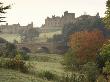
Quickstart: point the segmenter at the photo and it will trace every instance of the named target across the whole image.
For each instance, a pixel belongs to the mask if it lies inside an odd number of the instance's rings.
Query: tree
[[[84,31],[73,33],[74,34],[70,35],[70,39],[68,43],[70,48],[74,49],[77,56],[77,58],[79,61],[79,63],[83,63],[82,64],[87,62],[90,61],[95,61],[96,59],[96,55],[98,51],[99,51],[102,46],[104,42],[104,36],[102,32],[98,30],[93,30],[95,31]]]
[[[63,30],[63,34],[65,42],[68,42],[69,38],[70,35],[76,32],[85,31],[91,31],[95,29],[101,30],[102,32],[107,33],[105,31],[104,24],[105,23],[103,23],[101,18],[97,17],[97,15],[95,16],[85,15],[81,15],[83,16],[78,17],[75,23],[71,23],[64,26]]]
[[[108,82],[109,78],[108,77],[110,74],[110,42],[106,43],[108,44],[104,44],[100,51],[100,52],[97,57],[97,62],[96,62],[101,74],[103,74],[105,79],[108,81],[106,82]]]
[[[105,63],[105,67],[103,67],[103,72],[104,76],[107,81],[108,82],[109,82],[110,69],[110,61],[108,61]]]
[[[87,76],[88,82],[96,82],[96,80],[98,76],[98,70],[96,64],[93,62],[88,62],[86,65],[85,63],[82,69],[82,72]]]
[[[0,14],[5,14],[7,12],[4,12],[8,9],[10,9],[10,5],[6,6],[5,5],[4,7],[2,2],[0,2]],[[0,22],[6,22],[2,20],[4,19],[2,18],[6,18],[4,17],[0,17]]]
[[[100,50],[100,52],[98,56],[99,56],[100,60],[102,59],[103,62],[99,61],[100,62],[103,64],[104,61],[104,65],[100,68],[103,68],[105,66],[105,62],[108,61],[110,61],[110,43],[106,44],[104,44]]]
[[[76,54],[73,49],[70,49],[66,52],[68,53],[65,53],[64,59],[64,63],[66,66],[66,70],[73,71],[78,71],[80,69],[79,66],[76,56]]]
[[[17,48],[14,44],[7,42],[5,47],[4,56],[5,57],[14,58],[15,57],[17,52]]]
[[[39,35],[39,31],[35,28],[32,28],[28,29],[24,31],[23,30],[18,33],[20,34],[23,41],[25,42],[34,41],[36,37],[40,36]]]
[[[102,48],[101,47],[100,52],[97,56],[97,62],[96,62],[99,69],[100,69],[101,73],[103,72],[103,67],[105,67],[105,63],[108,61],[110,61],[110,43],[106,43],[108,44],[104,44]]]
[[[104,22],[107,28],[110,28],[110,0],[106,1],[106,3],[107,11],[105,12],[106,16],[104,18]]]

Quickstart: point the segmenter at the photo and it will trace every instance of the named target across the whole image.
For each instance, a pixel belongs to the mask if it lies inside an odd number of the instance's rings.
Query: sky
[[[43,24],[45,23],[45,18],[50,17],[53,15],[60,16],[62,16],[65,11],[68,11],[70,13],[75,13],[76,17],[77,17],[84,14],[84,12],[85,12],[90,15],[96,15],[97,12],[99,12],[101,17],[104,17],[105,16],[104,12],[105,14],[106,6],[106,0],[0,0],[0,1],[4,3],[4,5],[8,5],[7,4],[11,5],[11,9],[7,10],[7,12],[4,16],[8,17],[4,20],[8,21],[6,22],[10,24],[15,24],[19,23],[23,26],[24,26],[32,22],[33,22],[34,26],[35,27],[39,27]]]

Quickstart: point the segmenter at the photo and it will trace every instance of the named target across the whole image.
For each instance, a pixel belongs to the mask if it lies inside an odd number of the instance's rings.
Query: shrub
[[[0,67],[6,67],[6,60],[5,59],[1,57],[0,60]]]
[[[106,43],[108,44],[104,44],[99,53],[97,56],[97,62],[96,60],[97,65],[100,70],[101,74],[103,71],[103,67],[105,67],[105,63],[108,61],[110,61],[110,42]]]
[[[38,76],[45,79],[50,80],[55,80],[56,77],[57,76],[49,71],[44,71],[40,73],[39,72]]]
[[[82,72],[86,75],[89,82],[96,82],[97,79],[99,75],[98,69],[95,63],[93,62],[88,62],[86,65],[85,63],[82,69]]]
[[[3,50],[4,55],[3,53],[4,57],[9,58],[14,58],[16,56],[17,50],[16,46],[14,44],[10,43],[7,42],[6,45],[4,52]]]
[[[29,60],[29,56],[26,51],[22,50],[18,50],[17,53],[18,51],[17,55],[20,55],[22,60]]]
[[[16,56],[17,50],[15,45],[11,43],[7,42],[5,43],[0,43],[1,44],[0,47],[0,57],[10,58],[14,58]]]
[[[67,53],[65,54],[64,59],[64,63],[66,66],[66,70],[73,71],[75,71],[76,69],[76,71],[80,69],[79,66],[78,61],[76,57],[76,54],[73,49],[69,49]]]
[[[6,61],[6,66],[5,64],[6,68],[17,70],[21,72],[26,73],[28,72],[28,68],[23,60],[11,59]]]
[[[77,74],[73,73],[71,74],[67,74],[60,77],[57,81],[58,82],[87,82],[87,80],[84,74]]]

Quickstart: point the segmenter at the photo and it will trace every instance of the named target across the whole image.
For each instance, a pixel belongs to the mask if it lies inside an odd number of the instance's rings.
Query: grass
[[[48,71],[59,76],[59,75],[63,75],[61,74],[65,72],[64,71],[63,66],[59,63],[62,61],[62,57],[61,55],[53,54],[30,54],[30,55],[32,59],[28,60],[30,61],[25,61],[28,62],[32,65],[32,69],[31,69],[34,74],[26,74],[16,71],[13,70],[0,68],[0,82],[54,82],[52,81],[53,80],[49,81],[45,79],[41,79],[43,78],[38,77],[38,75],[33,75],[35,74],[42,73],[44,71]],[[42,58],[44,58],[44,60],[47,60],[45,61],[43,61]],[[48,58],[45,59],[45,57],[46,57]],[[34,57],[35,59],[32,58]],[[40,58],[37,58],[38,57]]]
[[[64,71],[64,66],[60,63],[63,59],[63,56],[62,55],[52,54],[48,54],[43,53],[39,54],[30,54],[30,58],[31,57],[29,61],[25,61],[28,63],[28,62],[32,65],[32,69],[29,70],[33,70],[28,74],[26,74],[13,70],[0,68],[0,82],[56,82],[53,80],[49,81],[43,78],[39,77],[39,73],[40,74],[45,71],[47,71],[58,76],[61,76],[67,73]],[[101,74],[98,78],[99,82],[106,82],[106,81],[102,75]]]
[[[10,42],[13,42],[15,40],[19,42],[21,42],[21,39],[19,35],[17,34],[0,34],[0,38],[1,37]]]
[[[64,69],[62,68],[64,68],[62,64],[61,63],[62,59],[63,61],[63,57],[61,55],[53,54],[33,54],[35,55],[31,54],[32,59],[30,59],[30,63],[33,64],[35,68],[34,67],[35,71],[49,71],[58,75],[62,75],[60,74],[64,73]],[[33,58],[34,58],[34,59],[33,60]]]
[[[36,54],[30,54],[30,60],[42,62],[58,62],[56,63],[60,62],[59,63],[64,60],[63,59],[62,55],[54,54],[48,54],[42,53],[38,53]]]
[[[38,39],[34,42],[46,42],[48,38],[52,38],[53,36],[53,35],[57,34],[61,34],[61,31],[55,31],[57,32],[52,32],[44,33],[40,33],[39,38],[36,38]],[[1,37],[5,39],[10,42],[13,42],[15,40],[19,42],[21,42],[21,39],[19,34],[9,34],[3,33],[5,34],[0,34],[0,38]]]
[[[40,33],[39,37],[36,42],[45,42],[49,39],[47,38],[53,38],[54,34],[55,35],[63,33],[61,31],[58,31],[54,32],[50,32],[44,33]]]
[[[32,75],[24,74],[17,71],[10,70],[8,69],[4,69],[0,68],[0,82],[49,82],[49,81],[38,78]]]
[[[37,71],[49,71],[56,74],[61,75],[63,73],[64,73],[63,67],[60,63],[56,63],[46,62],[33,62],[35,66],[35,69],[37,69]]]
[[[41,38],[52,38],[53,36],[53,35],[57,34],[61,34],[61,31],[55,31],[57,32],[52,32],[42,33],[38,36]]]

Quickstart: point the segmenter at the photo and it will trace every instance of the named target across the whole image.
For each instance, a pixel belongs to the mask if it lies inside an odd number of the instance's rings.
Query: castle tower
[[[97,18],[100,18],[99,11],[96,15]]]

